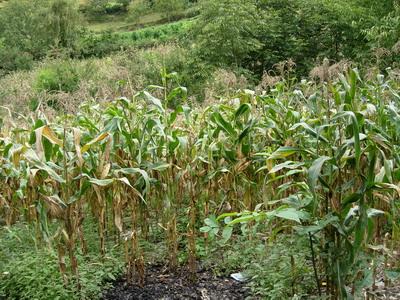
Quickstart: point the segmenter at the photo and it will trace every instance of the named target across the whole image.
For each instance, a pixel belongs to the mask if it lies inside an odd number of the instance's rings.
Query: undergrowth
[[[76,285],[64,285],[58,266],[57,252],[53,249],[36,245],[35,237],[30,234],[34,231],[29,225],[19,224],[11,228],[5,227],[0,230],[0,299],[16,300],[49,299],[59,300],[86,299],[97,299],[101,294],[123,272],[123,266],[120,247],[109,245],[109,250],[104,258],[99,257],[94,234],[95,228],[92,223],[85,227],[89,251],[85,256],[81,252],[77,252],[77,258],[80,265],[79,271],[80,275],[79,282],[80,289],[78,290]],[[69,264],[68,257],[65,262]]]

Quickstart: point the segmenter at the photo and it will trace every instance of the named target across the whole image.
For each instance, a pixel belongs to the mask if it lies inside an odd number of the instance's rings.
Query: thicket
[[[87,58],[91,56],[102,57],[112,53],[134,47],[147,47],[173,40],[180,40],[181,45],[189,49],[188,62],[188,70],[179,73],[192,74],[191,81],[205,82],[208,76],[217,68],[231,69],[252,79],[260,79],[263,74],[273,69],[280,62],[291,59],[296,65],[296,76],[304,76],[317,64],[321,64],[325,57],[333,61],[349,60],[357,63],[378,65],[383,70],[387,67],[399,63],[399,9],[395,1],[387,0],[377,3],[373,1],[346,1],[306,0],[263,1],[245,0],[223,1],[205,0],[197,4],[154,1],[129,2],[124,0],[122,6],[129,10],[135,18],[143,13],[156,12],[171,14],[179,13],[183,8],[194,5],[199,14],[191,26],[180,26],[185,22],[134,32],[130,41],[126,39],[127,33],[92,33],[84,29],[77,6],[71,0],[37,0],[33,1],[10,1],[0,12],[1,29],[0,34],[0,67],[3,73],[18,69],[30,69],[34,61],[39,60],[45,56],[58,57],[62,56]],[[90,7],[107,6],[110,1],[96,1],[87,3]]]
[[[81,20],[75,0],[10,0],[6,4],[0,11],[0,74],[19,69],[29,69],[32,65],[34,61],[39,60],[55,51],[55,55],[62,50],[68,52],[75,48],[77,42],[81,31]]]
[[[305,74],[318,62],[325,58],[337,61],[345,59],[361,62],[370,60],[374,49],[382,48],[391,53],[393,45],[398,42],[398,23],[399,11],[395,1],[353,1],[295,0],[263,1],[245,0],[223,1],[204,0],[200,9],[201,13],[193,31],[195,47],[195,54],[211,64],[221,66],[246,68],[259,75],[266,71],[272,70],[274,65],[282,61],[292,59],[296,64],[298,74]],[[383,64],[382,68],[391,64]],[[377,43],[380,39],[385,40]]]
[[[160,14],[168,21],[176,20],[178,17],[183,15],[184,10],[190,7],[192,3],[198,1],[178,0],[138,0],[134,1],[130,0],[89,0],[88,2],[81,6],[81,11],[88,15],[93,19],[97,19],[103,15],[124,14],[131,21],[135,21],[145,14],[154,13]]]
[[[146,49],[136,49],[100,58],[93,57],[82,60],[76,59],[67,60],[63,59],[53,59],[44,61],[30,71],[16,72],[0,78],[0,105],[6,105],[16,112],[25,113],[36,109],[38,105],[46,107],[53,112],[46,111],[52,115],[57,112],[53,108],[63,111],[73,112],[79,109],[79,104],[86,99],[94,99],[100,102],[109,101],[121,96],[130,97],[150,84],[162,85],[161,71],[163,68],[179,71],[185,69],[187,50],[173,44]],[[186,79],[179,75],[179,80],[182,84],[186,84]],[[1,116],[4,111],[0,111]],[[232,89],[236,88],[235,84]]]
[[[108,14],[125,13],[129,10],[128,9],[129,4],[133,1],[129,0],[111,0],[113,1],[107,0],[89,0],[85,5],[81,6],[81,10],[84,12],[93,16],[103,15]]]

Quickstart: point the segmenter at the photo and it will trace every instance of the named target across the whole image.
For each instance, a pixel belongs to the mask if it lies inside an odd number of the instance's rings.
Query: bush
[[[399,64],[400,62],[400,7],[391,12],[387,15],[379,20],[375,26],[366,31],[367,38],[368,38],[370,46],[373,50],[374,55],[376,60],[376,64],[382,69],[384,69],[394,64]]]
[[[108,31],[101,34],[92,34],[90,33],[80,40],[79,51],[77,51],[77,57],[81,58],[98,57],[104,57],[114,52],[121,51],[126,45],[125,40],[121,39],[121,35]]]
[[[65,48],[72,49],[80,36],[81,30],[81,25],[80,16],[75,2],[71,0],[10,0],[6,4],[0,11],[0,39],[3,45],[0,49],[0,69],[7,71],[11,71],[20,68],[30,68],[32,60],[37,60],[43,58],[50,49],[59,48]]]
[[[116,0],[112,1],[108,0],[90,0],[84,9],[86,11],[92,15],[97,16],[95,15],[113,14],[120,13],[124,13],[128,11],[128,7],[131,1],[129,0]]]
[[[28,52],[22,51],[16,47],[8,47],[0,44],[0,76],[8,73],[14,70],[28,70],[32,67],[33,63],[33,56]]]
[[[138,1],[134,1],[129,5],[128,10],[129,14],[127,19],[129,22],[133,22],[138,23],[140,17],[144,15],[149,12],[150,12],[150,6],[148,1],[144,0],[136,0]]]
[[[256,37],[261,26],[262,20],[257,7],[257,1],[253,0],[224,0],[218,1],[212,0],[208,0],[203,2],[199,19],[196,21],[193,32],[196,38],[193,56],[197,56],[204,59],[211,64],[220,66],[231,65],[239,65],[253,53],[261,48],[262,44]]]
[[[124,5],[122,3],[116,2],[108,2],[105,6],[105,10],[107,14],[111,14],[119,12],[124,10]]]
[[[176,18],[185,8],[186,4],[187,4],[185,0],[156,0],[155,2],[155,6],[156,10],[162,14],[162,16],[170,21]]]
[[[203,0],[199,16],[196,20],[193,32],[195,38],[193,50],[195,56],[214,66],[225,68],[245,67],[260,76],[266,71],[272,70],[277,63],[291,59],[296,63],[298,75],[306,75],[317,59],[329,58],[338,61],[344,59],[355,60],[367,59],[369,51],[364,31],[379,21],[379,17],[374,10],[379,5],[377,1],[367,1],[349,0],[339,0],[335,1],[321,0],[270,0],[266,1],[246,0]],[[391,35],[397,43],[397,37],[395,12],[392,17],[383,22],[383,36]],[[390,0],[386,0],[384,7],[378,14],[389,11],[392,6]]]
[[[62,63],[53,65],[49,67],[42,69],[39,73],[37,77],[36,84],[36,88],[40,91],[54,92],[59,91],[68,92],[72,92],[78,89],[80,81],[80,77],[78,71],[68,62],[64,62]]]

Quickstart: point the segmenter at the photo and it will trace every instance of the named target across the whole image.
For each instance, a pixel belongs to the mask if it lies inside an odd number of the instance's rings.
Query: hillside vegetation
[[[164,0],[8,0],[0,3],[0,299],[108,299],[106,295],[121,296],[117,285],[127,287],[130,297],[148,285],[155,265],[163,272],[155,276],[162,287],[172,277],[182,273],[194,294],[203,300],[208,289],[196,290],[199,277],[206,270],[228,282],[230,276],[244,280],[240,285],[248,299],[366,299],[397,296],[400,276],[400,6],[396,0],[204,0],[200,1]]]

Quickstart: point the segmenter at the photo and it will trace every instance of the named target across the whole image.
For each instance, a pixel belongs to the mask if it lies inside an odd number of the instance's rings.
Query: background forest
[[[39,92],[46,98],[60,98],[55,95],[51,96],[46,92],[61,91],[76,95],[68,95],[68,103],[89,97],[112,99],[120,94],[115,89],[115,82],[131,82],[135,90],[161,82],[160,71],[162,67],[178,73],[181,84],[189,88],[199,102],[207,98],[206,91],[227,73],[249,87],[259,85],[264,75],[279,76],[279,63],[291,60],[293,75],[298,78],[308,76],[319,77],[318,66],[335,64],[373,67],[383,70],[399,63],[399,12],[395,1],[354,0],[346,1],[309,0],[257,1],[210,1],[194,2],[181,0],[167,1],[123,0],[115,1],[97,0],[75,1],[63,0],[51,1],[37,0],[31,1],[21,0],[17,1],[3,1],[0,13],[0,71],[2,75],[0,101],[10,103],[9,99],[15,94],[12,104],[24,106],[30,102],[35,102]],[[11,90],[10,80],[25,87],[20,92]],[[94,91],[101,86],[103,91]],[[114,73],[118,74],[117,78],[112,78]]]

